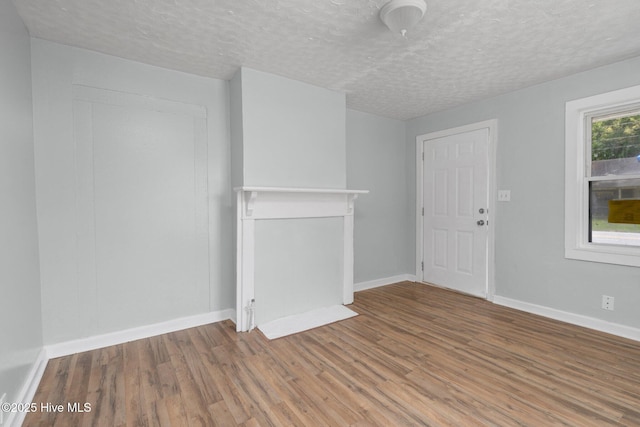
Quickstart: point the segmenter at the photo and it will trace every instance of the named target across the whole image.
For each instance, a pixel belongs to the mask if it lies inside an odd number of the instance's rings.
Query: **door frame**
[[[492,301],[495,293],[495,236],[496,214],[496,159],[497,131],[498,123],[497,119],[483,121],[416,136],[416,252],[415,267],[417,282],[425,283],[422,263],[424,259],[423,249],[424,245],[424,218],[422,212],[424,206],[423,193],[424,171],[424,142],[430,140],[483,129],[488,129],[488,195],[489,203],[488,207],[489,219],[487,234],[487,267],[486,271],[487,295],[487,300]]]

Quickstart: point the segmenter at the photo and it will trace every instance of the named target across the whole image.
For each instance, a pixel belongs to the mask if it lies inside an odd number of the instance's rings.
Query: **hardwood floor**
[[[61,413],[41,412],[28,414],[24,426],[234,426],[395,426],[406,425],[461,426],[570,425],[575,426],[640,425],[640,343],[505,308],[485,301],[433,287],[407,282],[357,293],[351,308],[361,314],[354,318],[270,342],[258,331],[236,334],[233,323],[227,321],[51,360],[33,402],[66,405]],[[69,413],[67,403],[91,404],[91,412]]]

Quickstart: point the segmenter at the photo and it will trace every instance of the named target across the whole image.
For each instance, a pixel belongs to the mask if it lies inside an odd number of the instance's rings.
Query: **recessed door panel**
[[[447,258],[448,260],[448,241],[447,230],[433,230],[433,251],[434,255],[433,260],[433,267],[443,268],[446,269],[448,265]]]
[[[473,217],[474,211],[473,213],[474,203],[473,196],[468,196],[473,193],[474,182],[473,177],[473,167],[461,167],[456,169],[456,209],[457,217],[462,217],[466,218]]]
[[[448,215],[448,174],[446,170],[436,170],[433,174],[433,178],[434,184],[432,205],[433,209],[433,214],[439,216],[444,216]]]
[[[456,272],[462,274],[473,275],[473,263],[474,241],[474,235],[472,231],[456,231],[456,252],[457,256]]]

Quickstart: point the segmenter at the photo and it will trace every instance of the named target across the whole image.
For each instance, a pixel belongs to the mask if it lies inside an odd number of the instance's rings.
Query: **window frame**
[[[567,102],[565,106],[565,258],[588,261],[640,267],[640,247],[602,244],[589,242],[589,181],[604,179],[600,177],[596,179],[590,177],[591,152],[590,139],[591,127],[587,125],[592,117],[640,107],[640,85],[575,100]],[[638,178],[640,175],[625,175],[624,179]]]

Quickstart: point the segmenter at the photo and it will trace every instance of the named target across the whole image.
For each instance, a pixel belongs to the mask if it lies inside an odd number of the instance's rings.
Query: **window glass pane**
[[[593,243],[604,244],[634,246],[640,246],[640,224],[618,223],[609,222],[609,200],[640,200],[640,179],[621,180],[601,181],[596,181],[590,182],[589,191],[589,204],[590,224],[589,241]]]
[[[636,111],[620,114],[595,117],[591,119],[591,176],[640,174],[640,112]]]

